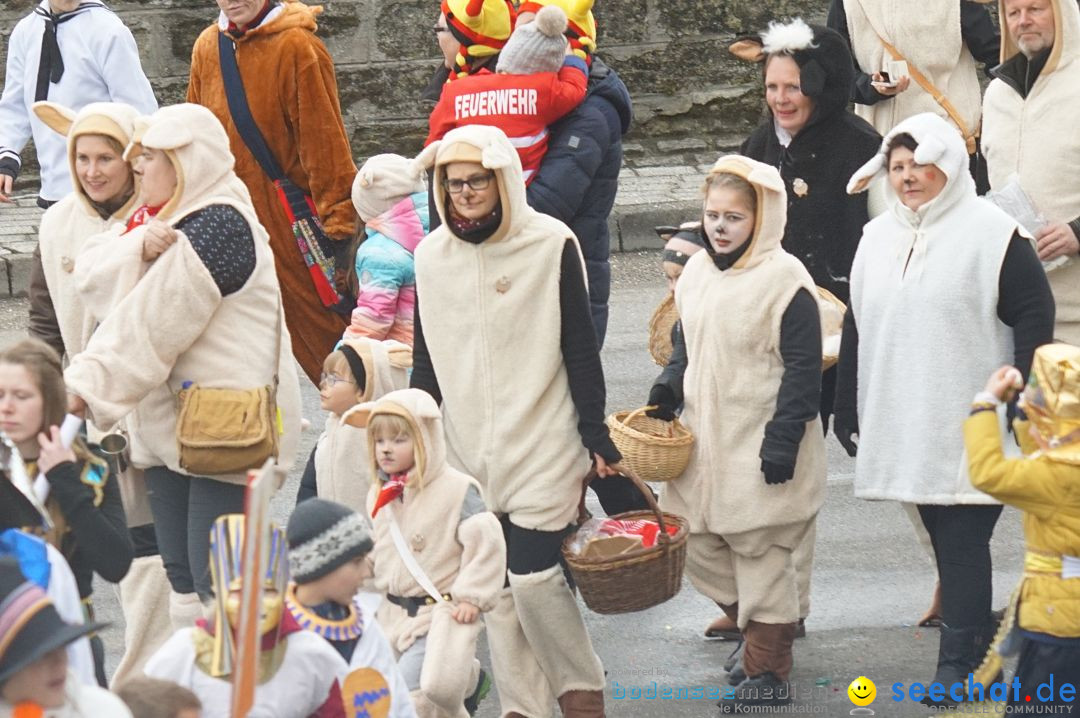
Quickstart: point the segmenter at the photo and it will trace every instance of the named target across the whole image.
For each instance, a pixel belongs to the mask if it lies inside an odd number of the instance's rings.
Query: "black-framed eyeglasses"
[[[432,33],[437,37],[444,32],[448,32],[450,28],[436,25],[431,28]]]
[[[348,383],[352,384],[356,382],[336,375],[323,372],[320,375],[320,387],[324,384],[331,388],[332,388],[338,383]]]
[[[491,180],[494,176],[494,172],[490,172],[483,174],[475,175],[466,179],[453,179],[443,178],[442,185],[445,190],[451,194],[458,194],[462,192],[466,185],[473,191],[480,191],[486,189],[489,185]]]

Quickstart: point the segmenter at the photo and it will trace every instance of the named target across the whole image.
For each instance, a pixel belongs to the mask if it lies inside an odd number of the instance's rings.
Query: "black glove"
[[[651,390],[648,398],[647,405],[658,407],[646,412],[646,416],[666,421],[673,421],[675,418],[676,400],[672,391],[669,387],[663,384],[655,384]]]
[[[794,474],[794,466],[789,466],[775,463],[762,459],[761,469],[764,475],[766,483],[770,485],[777,485],[785,483],[791,480]]]
[[[857,439],[859,432],[857,417],[845,413],[834,414],[833,421],[833,430],[839,442],[849,456],[854,458],[857,454],[858,446]]]

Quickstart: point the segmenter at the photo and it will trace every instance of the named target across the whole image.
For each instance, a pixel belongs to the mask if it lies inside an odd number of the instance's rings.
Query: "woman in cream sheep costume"
[[[102,321],[83,352],[73,358],[64,376],[70,393],[84,402],[98,426],[110,426],[126,416],[132,435],[132,464],[146,469],[160,548],[174,593],[169,612],[180,628],[201,611],[198,595],[209,599],[208,544],[210,526],[218,514],[243,511],[244,475],[190,477],[180,466],[176,437],[177,393],[188,382],[207,387],[243,389],[275,384],[283,431],[279,444],[278,464],[287,470],[293,462],[300,426],[300,397],[289,337],[282,317],[280,291],[266,233],[256,218],[247,189],[233,173],[233,159],[224,129],[211,112],[200,106],[182,103],[136,121],[135,136],[125,156],[129,161],[145,147],[164,151],[177,174],[175,192],[156,216],[177,230],[176,242],[148,264],[141,259],[145,224],[125,233],[122,225],[92,239],[75,263],[83,298]]]
[[[412,384],[443,400],[449,462],[479,480],[488,508],[500,516],[507,544],[508,585],[485,618],[503,716],[549,716],[556,697],[565,716],[603,716],[604,673],[559,562],[561,539],[575,519],[592,452],[602,475],[620,458],[603,423],[605,385],[589,309],[582,258],[573,233],[563,223],[528,208],[519,156],[502,130],[482,125],[453,129],[440,142],[429,145],[422,156],[434,160],[434,199],[443,224],[420,244],[416,253],[417,303]],[[499,196],[496,224],[485,238],[462,239],[451,230],[449,194],[441,186],[449,164],[466,163],[491,171]]]
[[[39,233],[40,237],[31,283],[30,333],[52,345],[61,356],[74,356],[84,349],[98,321],[87,310],[79,293],[75,261],[88,239],[103,232],[129,215],[137,198],[138,181],[122,158],[123,150],[131,141],[138,112],[128,105],[113,103],[91,103],[77,112],[52,102],[36,102],[32,109],[40,120],[65,138],[74,191],[48,209],[42,217]],[[118,682],[139,671],[147,658],[169,637],[168,625],[155,620],[154,614],[168,606],[169,589],[161,558],[157,552],[145,483],[140,471],[128,470],[117,475],[125,511],[137,554],[119,589],[125,621],[125,654],[113,677]],[[127,181],[118,194],[102,202],[95,202],[83,186],[77,166],[77,144],[82,137],[111,139],[120,149],[114,161],[125,165]],[[92,425],[88,428],[91,441],[98,442],[102,433]]]

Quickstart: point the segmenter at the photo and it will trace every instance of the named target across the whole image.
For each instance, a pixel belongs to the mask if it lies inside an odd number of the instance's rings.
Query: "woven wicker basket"
[[[846,305],[828,290],[817,286],[819,310],[821,318],[823,341],[823,357],[822,372],[837,364],[838,360],[840,337],[842,331],[843,319],[846,312]]]
[[[649,322],[649,351],[655,363],[661,366],[666,366],[671,356],[673,349],[671,341],[671,334],[672,328],[679,318],[674,299],[673,293],[669,292],[662,302],[656,308]]]
[[[563,555],[586,605],[595,612],[602,614],[618,614],[644,610],[664,602],[676,595],[681,587],[689,528],[688,520],[674,514],[661,512],[651,492],[633,472],[627,469],[621,469],[622,473],[633,481],[646,498],[651,510],[621,513],[610,518],[624,520],[650,519],[657,522],[660,527],[656,545],[608,558],[584,558],[573,553],[568,547],[575,536],[568,536],[563,543]],[[668,525],[679,527],[674,536],[668,536],[666,529]]]
[[[633,411],[616,412],[606,419],[612,440],[623,456],[622,464],[646,481],[665,482],[679,477],[684,471],[690,459],[694,437],[677,419],[669,422],[646,416],[645,412],[654,407],[644,407]]]

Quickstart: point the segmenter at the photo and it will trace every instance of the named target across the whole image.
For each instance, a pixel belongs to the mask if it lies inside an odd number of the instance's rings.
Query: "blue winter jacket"
[[[603,345],[607,325],[610,282],[608,217],[614,203],[622,161],[622,137],[629,129],[632,118],[631,100],[628,90],[616,73],[595,56],[591,65],[587,94],[582,104],[551,127],[548,149],[536,177],[528,187],[527,198],[531,207],[565,222],[578,238],[586,264],[591,310],[599,347]]]

